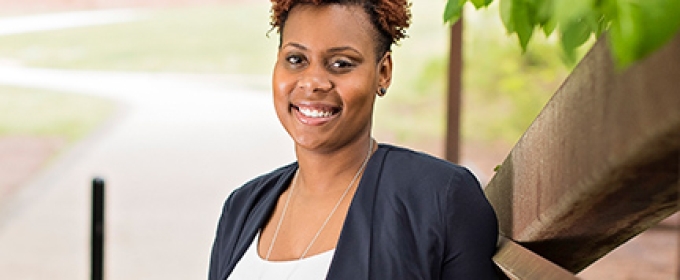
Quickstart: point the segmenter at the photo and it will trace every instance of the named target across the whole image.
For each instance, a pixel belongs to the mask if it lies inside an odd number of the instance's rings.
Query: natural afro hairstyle
[[[406,29],[409,27],[411,18],[410,5],[407,0],[271,0],[272,4],[272,10],[271,22],[272,28],[277,30],[281,35],[289,13],[294,6],[300,4],[323,5],[333,4],[342,5],[354,5],[362,7],[370,19],[373,26],[377,32],[377,60],[381,59],[383,55],[391,49],[392,44],[396,44],[400,40],[406,37]]]

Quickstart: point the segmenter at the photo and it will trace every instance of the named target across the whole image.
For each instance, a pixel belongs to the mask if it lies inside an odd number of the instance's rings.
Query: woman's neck
[[[335,151],[323,153],[308,150],[297,147],[296,151],[299,167],[297,183],[299,188],[304,192],[311,194],[322,194],[330,192],[343,191],[347,188],[347,184],[356,176],[369,154],[369,145],[375,150],[375,144],[371,144],[374,140],[370,137],[365,137]]]

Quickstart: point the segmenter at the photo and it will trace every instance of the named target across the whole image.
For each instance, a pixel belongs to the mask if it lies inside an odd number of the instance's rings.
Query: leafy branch
[[[521,48],[525,51],[535,31],[540,29],[547,36],[558,31],[561,46],[568,60],[575,61],[575,51],[593,35],[599,38],[606,30],[614,58],[620,67],[626,67],[650,54],[662,46],[675,36],[680,28],[680,0],[498,0],[500,7],[500,17],[508,33],[517,35]],[[471,2],[477,10],[491,4],[495,0],[448,0],[444,14],[444,22],[454,23],[459,20],[464,6],[467,2]]]

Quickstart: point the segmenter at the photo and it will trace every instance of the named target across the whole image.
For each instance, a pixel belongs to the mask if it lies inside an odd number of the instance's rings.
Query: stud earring
[[[381,97],[385,95],[387,91],[387,89],[382,87],[378,90],[377,95]]]

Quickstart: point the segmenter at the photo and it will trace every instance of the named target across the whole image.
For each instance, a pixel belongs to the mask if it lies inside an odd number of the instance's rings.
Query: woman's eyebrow
[[[325,52],[330,53],[337,53],[346,51],[350,51],[355,53],[361,56],[361,52],[360,52],[356,49],[350,46],[340,46],[338,47],[332,47]],[[295,48],[304,51],[308,51],[309,49],[305,46],[299,43],[295,42],[289,42],[282,46],[284,47],[281,48],[290,47]]]
[[[360,54],[360,52],[354,48],[349,46],[341,46],[339,47],[334,47],[329,49],[328,52],[333,53],[346,51],[350,51],[354,52],[358,54]]]
[[[292,47],[306,51],[307,49],[304,45],[294,42],[288,42],[290,43],[286,43],[283,47],[291,46]]]

